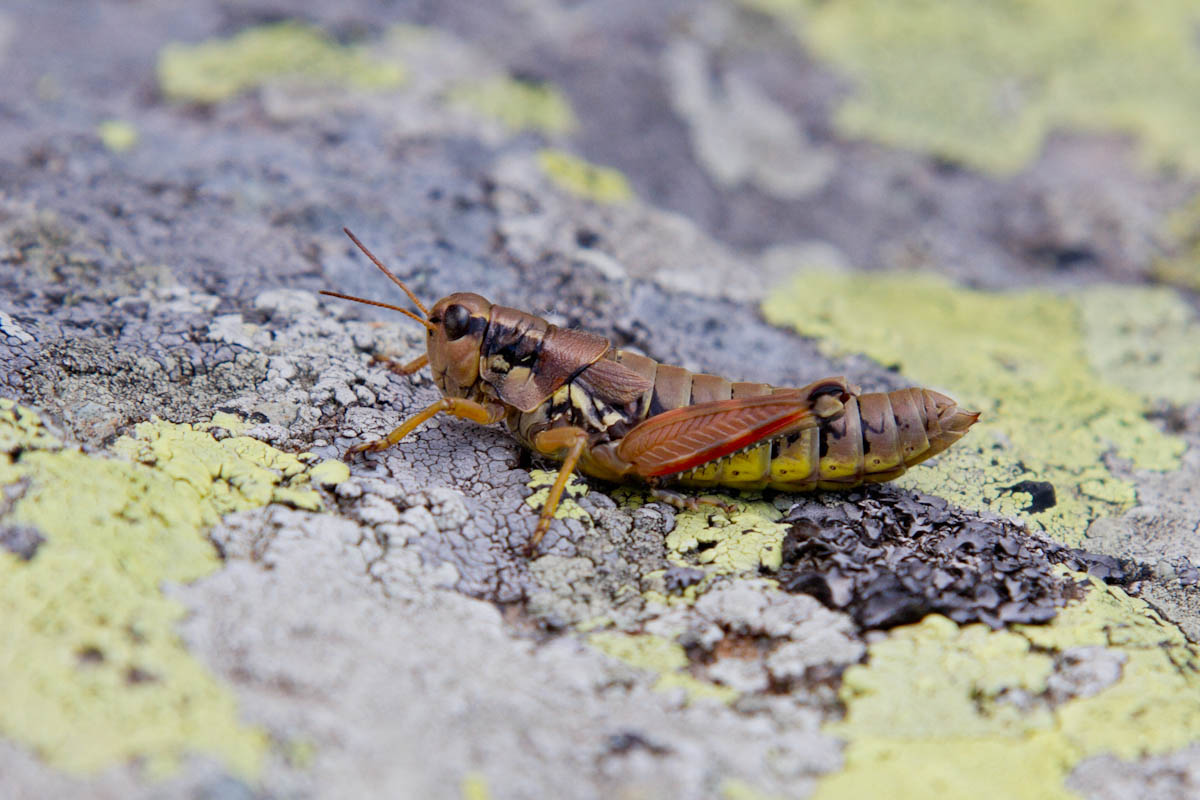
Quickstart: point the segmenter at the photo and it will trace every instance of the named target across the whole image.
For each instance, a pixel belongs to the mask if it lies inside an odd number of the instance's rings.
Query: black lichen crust
[[[959,509],[936,497],[880,486],[843,496],[846,502],[826,506],[814,501],[796,505],[786,518],[793,525],[783,544],[783,563],[777,578],[786,591],[811,594],[831,608],[848,612],[863,629],[884,629],[915,622],[929,614],[940,613],[961,624],[982,622],[996,629],[1012,623],[1040,623],[1050,621],[1065,602],[1082,591],[1073,579],[1056,575],[1053,566],[1060,564],[1112,583],[1125,584],[1135,577],[1117,559],[1076,550],[1034,535],[1017,522]]]

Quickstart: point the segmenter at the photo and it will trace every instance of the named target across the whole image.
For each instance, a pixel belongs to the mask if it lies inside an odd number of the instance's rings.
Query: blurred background
[[[1194,177],[1199,169],[1195,11],[1191,4],[988,2],[977,4],[747,0],[740,2],[381,2],[31,3],[12,0],[4,16],[6,163],[27,162],[41,146],[46,163],[75,136],[90,138],[134,161],[122,171],[136,171],[173,132],[226,129],[253,121],[367,145],[362,115],[387,110],[390,125],[371,142],[401,158],[408,148],[459,146],[453,164],[478,171],[505,153],[552,147],[619,172],[607,190],[684,216],[721,243],[754,251],[812,241],[829,245],[856,269],[932,269],[981,286],[1069,282],[1081,276],[1160,281],[1196,290]],[[297,98],[296,84],[325,87],[325,96]]]

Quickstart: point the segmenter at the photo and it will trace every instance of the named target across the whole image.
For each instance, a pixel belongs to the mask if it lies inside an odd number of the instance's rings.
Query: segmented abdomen
[[[959,409],[953,399],[929,389],[911,388],[885,393],[870,393],[849,398],[844,413],[832,420],[821,420],[816,427],[769,440],[741,452],[670,477],[670,483],[700,487],[723,486],[739,489],[772,488],[787,491],[850,488],[864,483],[889,481],[901,475],[906,469],[936,455],[957,441],[977,419],[979,414]],[[616,360],[655,382],[647,417],[687,405],[787,391],[767,384],[731,382],[723,378],[661,364],[643,356],[617,351]]]
[[[770,446],[770,464],[765,486],[788,491],[849,488],[865,483],[884,482],[898,477],[911,467],[943,451],[959,439],[978,418],[978,413],[962,411],[952,399],[935,391],[919,388],[908,388],[886,393],[868,393],[849,400],[843,415],[807,431],[772,442]]]

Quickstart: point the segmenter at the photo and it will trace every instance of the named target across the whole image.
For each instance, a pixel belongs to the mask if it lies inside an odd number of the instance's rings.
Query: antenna
[[[369,250],[360,241],[349,229],[344,227],[343,231],[366,256],[388,277],[403,290],[414,304],[421,310],[425,317],[429,317],[429,311],[406,285],[395,275]]]
[[[320,294],[361,303],[385,308],[399,312],[420,323],[431,331],[436,331],[436,327],[426,319],[418,316],[409,310],[387,303],[371,300],[327,290],[320,290]]]

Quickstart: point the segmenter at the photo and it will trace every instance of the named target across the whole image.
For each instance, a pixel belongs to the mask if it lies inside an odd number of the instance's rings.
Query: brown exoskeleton
[[[428,364],[443,398],[408,419],[385,438],[351,447],[346,456],[392,447],[428,419],[442,412],[486,425],[503,421],[523,446],[562,463],[527,549],[532,552],[548,529],[568,479],[575,470],[612,482],[639,481],[654,488],[670,485],[799,491],[846,488],[894,479],[911,467],[941,452],[963,436],[980,415],[958,408],[954,400],[933,390],[918,388],[863,394],[843,378],[827,378],[798,389],[729,380],[660,363],[648,357],[612,347],[606,338],[581,331],[559,328],[532,314],[493,304],[477,294],[462,292],[446,296],[429,309],[347,229],[346,233],[379,269],[404,290],[423,316],[399,307],[328,291],[321,294],[391,308],[427,327],[427,354],[394,370],[409,375]]]

